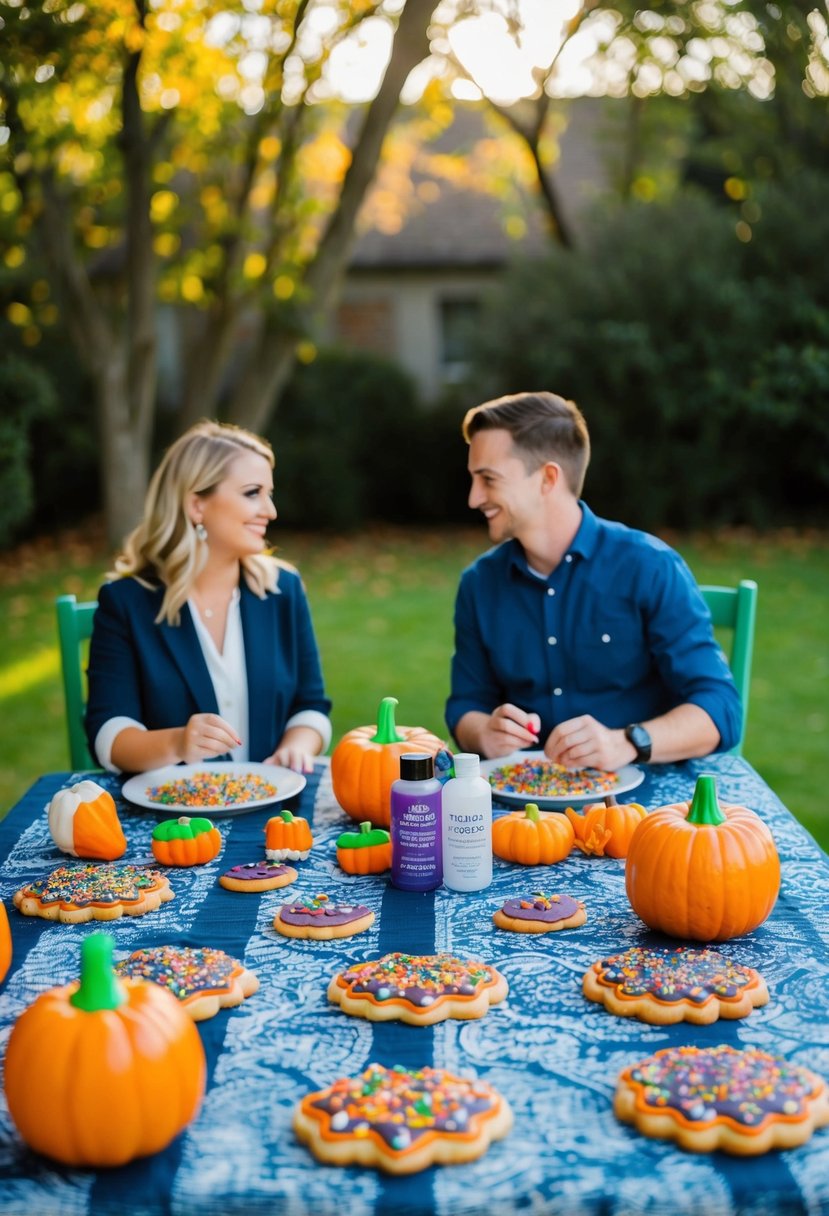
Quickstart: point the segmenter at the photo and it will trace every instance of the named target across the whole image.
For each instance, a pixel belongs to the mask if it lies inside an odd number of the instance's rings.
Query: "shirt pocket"
[[[593,620],[581,626],[575,651],[576,659],[576,685],[579,690],[587,692],[630,689],[647,681],[651,671],[652,663],[643,626],[637,615],[615,613],[609,611],[599,615]]]

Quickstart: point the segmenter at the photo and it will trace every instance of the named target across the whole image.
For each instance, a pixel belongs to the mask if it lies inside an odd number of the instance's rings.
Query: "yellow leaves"
[[[25,261],[26,256],[25,249],[19,245],[14,245],[7,248],[4,254],[4,263],[8,268],[13,269],[20,267]]]
[[[299,158],[304,172],[311,178],[324,183],[337,184],[343,179],[351,160],[351,152],[334,131],[323,131],[302,150]]]
[[[273,285],[273,294],[278,300],[286,301],[294,295],[296,288],[295,281],[289,275],[281,274],[275,278]]]
[[[20,301],[14,301],[7,306],[6,313],[7,318],[14,326],[22,328],[33,323],[34,317],[29,307]]]
[[[262,160],[267,161],[275,160],[281,151],[282,143],[277,137],[270,135],[261,140],[259,147],[259,153]]]
[[[318,351],[316,345],[308,339],[299,343],[296,349],[296,353],[298,361],[303,364],[310,364],[316,359]]]
[[[725,180],[724,185],[724,190],[728,197],[735,201],[742,201],[747,197],[748,191],[748,183],[742,179],[732,176]]]
[[[166,232],[156,235],[153,240],[153,247],[154,251],[159,257],[166,258],[174,256],[179,250],[181,242],[178,234]]]
[[[188,303],[200,303],[203,299],[205,294],[203,281],[199,276],[191,272],[184,275],[181,284],[181,295]]]
[[[159,190],[152,195],[150,204],[151,218],[154,223],[163,223],[169,219],[179,204],[179,196],[173,190]]]
[[[110,229],[99,225],[92,225],[84,231],[83,236],[84,242],[88,247],[96,249],[104,248],[109,244],[110,238]]]
[[[267,268],[267,260],[264,255],[259,252],[249,252],[244,260],[243,267],[243,276],[249,280],[255,280],[261,278],[264,274]]]

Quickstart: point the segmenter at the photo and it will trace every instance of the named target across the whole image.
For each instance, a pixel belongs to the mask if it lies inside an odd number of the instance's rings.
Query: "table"
[[[261,858],[267,809],[217,821],[225,841],[220,858],[206,866],[170,872],[176,899],[150,915],[111,922],[118,959],[139,946],[171,942],[222,947],[258,973],[262,988],[250,1001],[198,1025],[208,1057],[208,1090],[199,1116],[166,1151],[119,1169],[96,1172],[62,1168],[24,1149],[0,1101],[0,1213],[24,1216],[196,1215],[381,1216],[481,1216],[485,1213],[648,1214],[829,1213],[829,1129],[821,1130],[801,1149],[750,1159],[690,1155],[620,1124],[611,1113],[615,1079],[623,1066],[675,1043],[757,1045],[829,1076],[829,860],[742,757],[718,756],[679,765],[653,766],[633,796],[649,808],[690,796],[697,773],[716,772],[721,801],[752,806],[770,823],[784,865],[781,895],[767,924],[722,951],[763,971],[771,1002],[744,1020],[660,1028],[613,1016],[581,995],[581,977],[595,959],[653,938],[636,918],[624,897],[624,862],[576,855],[552,868],[523,868],[497,861],[492,887],[483,892],[411,894],[392,889],[384,876],[350,877],[336,867],[333,841],[349,822],[334,800],[327,765],[319,764],[291,808],[311,820],[316,844],[294,887],[257,896],[228,893],[215,880],[231,865]],[[404,1177],[320,1166],[291,1132],[292,1110],[303,1094],[360,1071],[371,1061],[476,1072],[505,1094],[515,1113],[515,1129],[477,1162]],[[326,1000],[327,980],[346,966],[393,950],[425,953],[442,950],[495,963],[510,980],[510,997],[477,1022],[447,1021],[429,1029],[349,1018]],[[78,777],[63,772],[42,777],[0,824],[0,891],[12,923],[15,959],[0,996],[0,1040],[4,1051],[11,1023],[40,991],[77,975],[80,940],[98,925],[69,926],[21,916],[11,905],[12,893],[62,860],[49,836],[44,809],[55,791]],[[281,938],[270,923],[285,899],[322,892],[367,904],[378,912],[372,929],[354,938],[321,943]],[[506,897],[552,887],[586,901],[589,920],[580,929],[528,938],[495,930],[490,915]],[[148,862],[153,813],[127,809],[116,777],[99,778],[115,794],[129,843],[125,861]]]

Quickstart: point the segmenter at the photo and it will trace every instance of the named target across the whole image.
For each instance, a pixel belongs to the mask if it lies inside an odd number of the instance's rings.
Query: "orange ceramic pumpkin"
[[[5,1062],[5,1088],[10,1114],[24,1141],[33,1149],[69,1166],[115,1167],[162,1149],[196,1116],[204,1092],[206,1073],[205,1053],[195,1024],[170,991],[150,982],[115,979],[111,966],[113,938],[96,932],[82,941],[81,982],[43,992],[19,1017],[10,1034]]]
[[[530,803],[522,810],[517,810],[494,819],[492,831],[492,843],[493,853],[502,859],[526,865],[551,864],[566,858],[570,854],[574,840],[574,830],[566,816],[556,812],[541,812],[535,804]]]
[[[265,827],[266,839],[266,855],[271,861],[302,860],[307,858],[313,844],[313,836],[308,822],[304,818],[294,816],[289,810],[285,809],[275,816],[269,819]]]
[[[389,832],[383,829],[373,827],[370,821],[363,821],[359,827],[359,831],[342,833],[338,838],[336,844],[336,855],[339,866],[347,873],[358,874],[380,873],[391,867],[391,842]]]
[[[181,817],[176,820],[167,820],[157,825],[152,834],[151,848],[155,858],[163,865],[185,867],[205,863],[215,858],[221,849],[222,841],[220,832],[209,819],[198,817]]]
[[[85,859],[116,860],[126,852],[127,842],[117,814],[115,803],[110,793],[94,781],[84,780],[53,795],[48,810],[49,829],[56,844],[65,853]]]
[[[12,943],[10,925],[4,903],[0,900],[0,984],[4,979],[12,962]]]
[[[585,807],[582,814],[571,808],[566,808],[567,817],[573,827],[575,835],[574,845],[588,855],[622,858],[627,856],[629,845],[634,831],[647,812],[640,804],[613,804],[609,805],[601,804],[592,804]]]
[[[750,932],[766,919],[774,906],[780,886],[780,862],[770,830],[755,812],[740,805],[720,805],[717,800],[715,776],[702,774],[697,780],[692,802],[663,806],[643,819],[633,834],[626,863],[626,890],[633,909],[649,927],[674,937],[708,942],[726,940]]]
[[[394,708],[398,703],[394,697],[384,697],[380,704],[377,725],[360,726],[346,733],[335,747],[331,759],[331,774],[333,791],[338,803],[347,814],[358,821],[368,820],[378,826],[387,828],[390,823],[390,792],[392,783],[399,778],[400,755],[408,753],[435,754],[446,748],[446,743],[424,728],[394,725]]]

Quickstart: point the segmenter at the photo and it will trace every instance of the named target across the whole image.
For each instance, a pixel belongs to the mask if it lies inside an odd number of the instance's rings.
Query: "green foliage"
[[[41,419],[55,412],[56,402],[53,387],[48,376],[34,365],[14,355],[7,355],[0,365],[0,548],[9,543],[27,520],[33,508],[34,492],[30,438],[33,426]]]
[[[478,370],[468,397],[479,400],[525,389],[548,388],[578,401],[586,416],[595,448],[585,493],[599,511],[645,527],[702,527],[725,523],[765,524],[824,511],[829,481],[826,397],[829,306],[825,273],[814,253],[829,237],[829,218],[812,211],[822,180],[804,179],[797,193],[770,186],[756,200],[756,223],[737,240],[733,213],[701,196],[686,194],[668,205],[630,203],[595,216],[588,241],[577,251],[553,249],[546,260],[518,267],[490,302],[474,354]]]

